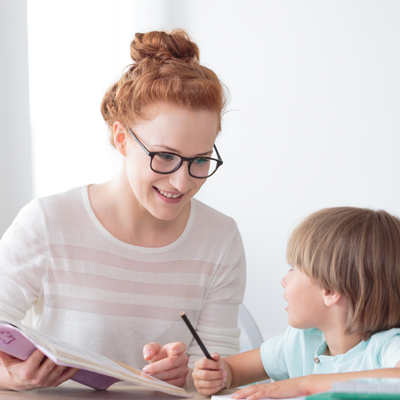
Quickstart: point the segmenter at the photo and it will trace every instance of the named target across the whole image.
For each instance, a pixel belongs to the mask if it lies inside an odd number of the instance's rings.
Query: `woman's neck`
[[[155,217],[144,208],[136,198],[124,181],[124,177],[119,174],[111,180],[102,184],[89,186],[89,197],[92,208],[96,216],[104,227],[115,237],[120,240],[127,243],[142,247],[154,248],[167,246],[175,241],[180,237],[184,230],[190,213],[190,203],[188,203],[186,208],[173,220],[161,220]]]

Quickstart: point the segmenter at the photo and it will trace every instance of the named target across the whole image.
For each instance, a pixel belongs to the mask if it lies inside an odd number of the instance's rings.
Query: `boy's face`
[[[284,298],[288,303],[286,310],[288,313],[288,322],[292,327],[300,329],[321,328],[327,309],[323,300],[323,294],[324,290],[313,283],[309,277],[299,268],[293,265],[285,277],[280,282],[285,289]]]

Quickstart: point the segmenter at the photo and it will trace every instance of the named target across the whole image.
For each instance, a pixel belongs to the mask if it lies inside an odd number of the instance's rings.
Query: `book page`
[[[76,379],[80,383],[86,384],[91,387],[103,389],[102,382],[110,381],[104,388],[118,380],[123,380],[145,386],[168,393],[180,396],[187,397],[186,391],[182,388],[174,386],[144,373],[132,367],[112,360],[106,357],[86,349],[83,349],[15,322],[12,323],[0,321],[0,350],[12,355],[22,360],[26,360],[36,348],[41,351],[56,364],[71,367],[77,367],[81,369],[77,374],[81,375],[80,380]],[[84,373],[86,369],[89,373]],[[109,377],[116,378],[110,380]]]

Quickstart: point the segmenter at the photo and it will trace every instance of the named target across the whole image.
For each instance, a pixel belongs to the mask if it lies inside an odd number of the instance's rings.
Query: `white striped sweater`
[[[160,248],[146,248],[130,245],[115,238],[104,228],[94,214],[89,201],[86,185],[63,193],[34,200],[23,208],[0,242],[0,317],[22,320],[30,308],[33,314],[32,327],[140,369],[147,363],[143,360],[142,349],[145,344],[153,341],[162,344],[179,341],[186,343],[191,366],[204,355],[179,316],[179,311],[184,310],[210,352],[216,351],[225,356],[239,352],[238,305],[242,302],[245,285],[245,259],[242,241],[235,222],[230,218],[196,200],[191,199],[191,212],[184,232],[173,244]]]

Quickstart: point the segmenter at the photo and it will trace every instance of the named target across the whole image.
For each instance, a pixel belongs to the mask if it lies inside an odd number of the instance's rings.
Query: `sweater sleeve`
[[[0,318],[10,318],[16,320],[22,320],[27,312],[38,299],[42,292],[42,285],[46,272],[48,256],[48,247],[46,239],[44,217],[38,201],[34,200],[23,208],[7,231],[5,233],[0,241]]]
[[[205,302],[199,317],[196,329],[204,344],[210,353],[217,352],[223,356],[228,356],[236,354],[240,351],[240,330],[238,327],[238,314],[239,306],[243,300],[246,281],[246,267],[244,251],[242,240],[239,231],[235,225],[235,232],[224,256],[212,279]],[[195,362],[205,356],[194,339],[187,350],[189,358],[189,367],[193,368]]]

